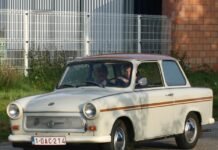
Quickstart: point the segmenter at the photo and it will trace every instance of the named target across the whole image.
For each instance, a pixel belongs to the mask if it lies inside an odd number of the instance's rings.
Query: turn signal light
[[[92,125],[94,126],[89,126],[88,129],[90,131],[96,131],[96,126]]]
[[[19,125],[13,125],[11,128],[13,131],[18,130],[19,130]]]

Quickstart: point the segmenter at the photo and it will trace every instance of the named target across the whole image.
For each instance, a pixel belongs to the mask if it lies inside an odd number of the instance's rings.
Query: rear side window
[[[166,82],[168,86],[179,86],[186,85],[186,81],[178,65],[175,61],[163,61],[163,70]]]

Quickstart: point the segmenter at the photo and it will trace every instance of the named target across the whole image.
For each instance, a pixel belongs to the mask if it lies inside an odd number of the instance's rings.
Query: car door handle
[[[174,94],[172,93],[170,93],[165,96],[174,96]]]

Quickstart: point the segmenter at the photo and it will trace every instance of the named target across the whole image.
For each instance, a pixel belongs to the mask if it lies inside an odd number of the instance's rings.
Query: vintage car
[[[134,142],[165,137],[175,137],[178,148],[188,149],[193,148],[196,144],[200,135],[202,125],[215,123],[212,115],[213,95],[212,90],[208,88],[193,88],[190,84],[178,61],[172,57],[160,55],[140,54],[113,54],[79,58],[69,62],[63,75],[55,90],[50,93],[23,98],[10,103],[7,108],[7,113],[10,118],[12,134],[8,137],[14,146],[28,148],[24,146],[28,146],[33,149],[39,146],[69,145],[77,143],[95,143],[99,145],[104,149],[115,150],[133,150]]]

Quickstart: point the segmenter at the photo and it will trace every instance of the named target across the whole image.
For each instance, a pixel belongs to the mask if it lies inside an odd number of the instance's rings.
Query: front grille
[[[37,131],[41,130],[45,131],[54,130],[64,130],[68,131],[73,130],[85,130],[85,124],[81,116],[26,116],[26,129],[28,130]]]

